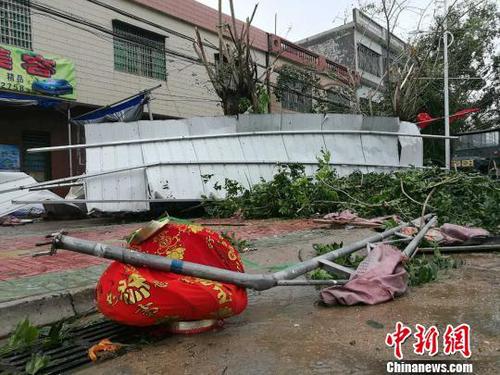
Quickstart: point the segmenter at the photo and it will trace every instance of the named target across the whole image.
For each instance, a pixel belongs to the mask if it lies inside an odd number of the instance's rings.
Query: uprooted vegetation
[[[435,169],[407,169],[390,173],[367,173],[355,172],[347,176],[340,177],[331,166],[329,152],[322,151],[317,170],[312,176],[306,175],[304,166],[299,164],[282,164],[277,166],[277,172],[269,182],[264,180],[248,189],[233,180],[226,179],[224,185],[215,184],[216,190],[225,190],[226,199],[216,199],[212,196],[204,198],[204,206],[208,216],[227,217],[238,214],[246,218],[269,218],[273,217],[290,218],[305,217],[348,209],[366,218],[384,215],[397,214],[403,219],[407,220],[419,217],[423,210],[437,214],[441,223],[447,222],[462,225],[479,226],[497,233],[500,220],[500,181],[475,173],[468,173]]]

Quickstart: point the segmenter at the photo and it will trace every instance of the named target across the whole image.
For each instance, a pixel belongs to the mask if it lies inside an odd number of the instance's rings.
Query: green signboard
[[[75,85],[76,87],[75,71],[73,62],[67,59],[45,54],[41,54],[11,46],[0,44],[0,90],[8,90],[27,93],[58,97],[66,99],[75,100],[76,96]]]

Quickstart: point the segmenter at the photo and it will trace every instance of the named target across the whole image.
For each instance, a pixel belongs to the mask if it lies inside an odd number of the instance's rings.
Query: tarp
[[[391,300],[407,291],[408,275],[402,263],[403,259],[403,255],[400,250],[392,246],[385,244],[380,244],[371,251],[368,255],[361,263],[356,271],[345,285],[337,287],[330,287],[323,289],[320,293],[321,300],[327,305],[337,305],[335,304],[348,305],[363,304],[374,305]]]
[[[46,108],[50,108],[55,107],[63,103],[63,101],[58,99],[41,96],[30,95],[4,91],[0,91],[0,105],[15,106],[38,106]]]
[[[12,200],[49,200],[51,201],[64,199],[54,193],[48,190],[31,191],[25,190],[15,190],[7,192],[0,193],[0,217],[12,214],[23,216],[28,216],[31,214],[39,214],[45,211],[43,204],[13,204]],[[37,182],[34,178],[22,172],[0,172],[0,191],[3,191],[23,186],[34,184]],[[58,208],[59,211],[74,214],[81,213],[80,209],[74,204],[69,203],[62,208]]]
[[[144,110],[144,104],[148,101],[148,96],[144,93],[143,93],[128,99],[109,106],[107,106],[83,115],[72,119],[71,122],[77,125],[82,125],[92,123],[117,122],[128,122],[140,120]]]
[[[45,54],[41,54],[31,51],[7,45],[0,44],[0,88],[7,90],[28,93],[33,93],[33,84],[38,81],[42,81],[50,79],[57,80],[65,80],[73,88],[72,92],[58,97],[66,99],[75,100],[76,96],[75,88],[76,86],[75,67],[72,61],[65,58]]]

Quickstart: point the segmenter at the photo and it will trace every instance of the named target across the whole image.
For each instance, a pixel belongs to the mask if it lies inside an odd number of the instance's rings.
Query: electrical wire
[[[164,51],[155,46],[139,42],[133,39],[116,33],[101,25],[96,24],[81,17],[78,17],[68,13],[63,12],[58,9],[40,4],[32,0],[31,6],[38,11],[53,16],[50,18],[58,17],[68,21],[94,29],[111,36],[110,40],[114,40],[114,38],[125,40],[136,45],[140,45],[163,52]],[[289,86],[285,86],[285,88],[298,95],[316,100],[319,102],[338,105],[338,103],[313,95],[304,93]],[[188,60],[194,64],[204,65],[202,61],[197,58],[195,58],[181,54],[176,51],[165,48],[165,54]],[[68,25],[73,26],[96,35],[96,33],[91,30],[72,24],[69,22],[63,22]],[[184,34],[182,34],[186,40],[190,38]],[[258,81],[264,85],[268,82],[262,81]],[[270,84],[270,86],[276,88],[276,84]],[[327,92],[324,88],[319,90]],[[187,101],[187,97],[181,101]],[[167,101],[167,99],[162,99],[163,101]],[[95,2],[92,0],[86,0],[88,1]],[[213,100],[217,102],[221,100]],[[198,99],[193,99],[198,101]]]

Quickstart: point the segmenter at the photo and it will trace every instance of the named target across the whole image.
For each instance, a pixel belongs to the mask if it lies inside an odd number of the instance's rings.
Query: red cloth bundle
[[[98,282],[96,293],[97,307],[107,317],[120,323],[137,326],[147,326],[170,321],[188,321],[208,319],[220,319],[239,314],[246,308],[247,302],[246,289],[234,285],[171,273],[158,271],[144,267],[135,267],[114,261],[105,271]],[[130,245],[133,250],[240,272],[245,272],[238,252],[219,234],[197,225],[168,223],[155,233],[140,243]]]

